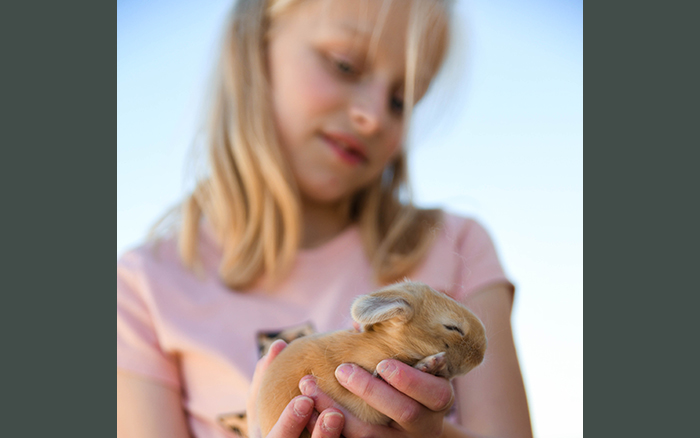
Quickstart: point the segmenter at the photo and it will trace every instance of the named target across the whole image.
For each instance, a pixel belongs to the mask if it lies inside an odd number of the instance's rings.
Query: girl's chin
[[[344,175],[334,171],[324,171],[319,173],[296,174],[297,184],[303,201],[307,204],[316,204],[321,205],[336,206],[340,204],[349,204],[350,202],[360,190],[368,184],[363,182],[366,178],[366,175],[355,173]]]
[[[346,196],[323,193],[308,193],[302,195],[302,201],[303,205],[308,206],[336,208],[350,203],[351,196]]]
[[[327,207],[336,208],[344,204],[349,204],[355,191],[351,191],[339,189],[333,189],[333,187],[327,185],[323,187],[302,188],[301,198],[304,205],[327,206]]]

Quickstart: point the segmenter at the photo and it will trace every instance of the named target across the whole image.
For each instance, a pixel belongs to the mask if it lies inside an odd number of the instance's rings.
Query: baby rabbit
[[[363,421],[375,424],[388,424],[389,418],[372,408],[337,382],[334,372],[341,363],[354,363],[375,374],[377,364],[384,359],[393,358],[430,373],[450,379],[466,373],[482,362],[486,347],[485,328],[475,315],[451,298],[421,283],[404,282],[391,285],[380,290],[357,298],[352,305],[351,316],[362,328],[361,333],[351,330],[306,336],[290,343],[270,364],[263,379],[257,401],[262,436],[267,435],[291,399],[300,394],[298,383],[303,376],[311,374],[316,378],[319,388]]]

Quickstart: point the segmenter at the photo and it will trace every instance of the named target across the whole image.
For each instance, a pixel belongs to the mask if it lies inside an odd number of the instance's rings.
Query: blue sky
[[[540,438],[583,437],[583,1],[523,0],[457,0],[457,16],[463,24],[460,39],[462,70],[452,68],[452,78],[436,90],[435,100],[426,99],[416,114],[428,122],[417,123],[410,158],[415,198],[422,205],[435,205],[478,218],[492,234],[506,270],[517,286],[513,321],[536,434]],[[202,103],[220,32],[230,1],[217,0],[202,2],[157,0],[148,2],[118,1],[117,15],[117,255],[137,243],[164,210],[178,201],[187,187],[188,152],[197,139]],[[451,96],[447,103],[437,97]]]

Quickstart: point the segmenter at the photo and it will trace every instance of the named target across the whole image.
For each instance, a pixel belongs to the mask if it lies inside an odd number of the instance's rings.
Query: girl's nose
[[[385,90],[380,86],[368,86],[356,93],[351,101],[350,110],[350,116],[353,126],[359,134],[367,136],[377,133],[381,129],[387,115],[389,99]]]

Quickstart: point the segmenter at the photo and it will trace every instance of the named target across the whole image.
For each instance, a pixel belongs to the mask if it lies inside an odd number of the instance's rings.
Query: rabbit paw
[[[446,362],[446,352],[441,352],[434,355],[428,356],[424,358],[414,365],[414,368],[424,372],[438,376],[443,376],[446,372],[447,363]]]

